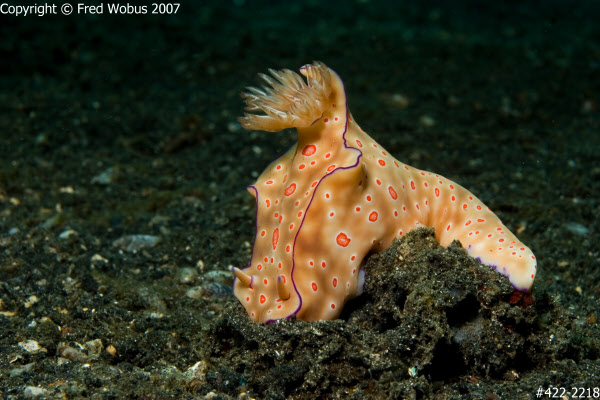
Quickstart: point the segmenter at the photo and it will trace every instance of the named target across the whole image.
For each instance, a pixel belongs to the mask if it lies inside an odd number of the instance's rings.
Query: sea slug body
[[[270,71],[271,75],[261,75],[267,84],[263,89],[251,88],[244,95],[247,113],[239,121],[245,129],[275,132],[292,127],[297,129],[298,143],[271,164],[248,190],[256,198],[257,214],[256,236],[250,264],[242,270],[234,267],[234,292],[254,322],[268,322],[292,316],[306,320],[324,320],[337,318],[347,300],[361,293],[364,280],[363,259],[370,252],[382,251],[391,245],[392,240],[419,226],[434,226],[437,241],[445,247],[457,238],[471,255],[508,278],[516,290],[528,291],[533,283],[537,268],[535,256],[529,248],[519,241],[479,199],[459,185],[439,175],[408,166],[394,158],[359,127],[350,114],[342,81],[337,74],[322,63],[316,62],[299,69],[306,80],[291,70]]]

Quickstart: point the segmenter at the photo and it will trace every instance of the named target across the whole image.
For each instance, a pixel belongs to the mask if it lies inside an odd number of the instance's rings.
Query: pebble
[[[41,388],[32,386],[27,386],[24,391],[23,393],[25,398],[30,399],[38,398],[40,396],[44,396],[48,394],[48,390],[46,389]]]
[[[153,247],[160,242],[160,237],[151,235],[135,234],[137,235],[126,235],[121,237],[113,242],[113,246],[118,249],[133,253],[135,253],[145,248],[149,248]]]
[[[44,352],[48,351],[37,342],[38,341],[32,340],[26,340],[28,341],[20,342],[18,343],[19,347],[23,348],[26,352],[33,354],[36,354],[40,352]]]

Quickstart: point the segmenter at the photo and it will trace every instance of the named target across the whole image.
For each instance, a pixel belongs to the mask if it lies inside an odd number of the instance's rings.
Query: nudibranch
[[[381,251],[389,247],[394,239],[419,226],[434,227],[436,238],[443,247],[458,239],[469,254],[507,277],[517,291],[529,291],[536,275],[536,258],[530,249],[518,240],[478,198],[461,186],[437,174],[415,168],[398,161],[359,127],[348,109],[344,86],[339,76],[320,61],[301,67],[300,72],[305,78],[290,70],[270,71],[270,75],[260,74],[266,85],[262,89],[251,87],[243,95],[247,112],[239,120],[244,129],[274,132],[296,127],[298,138],[297,144],[271,164],[248,190],[256,198],[257,214],[256,236],[250,264],[242,270],[234,267],[234,292],[254,322],[269,322],[292,316],[305,320],[327,320],[337,318],[347,300],[361,293],[364,281],[363,260],[368,253]]]

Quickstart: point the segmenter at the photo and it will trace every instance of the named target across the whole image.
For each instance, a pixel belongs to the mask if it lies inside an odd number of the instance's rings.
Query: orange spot
[[[286,247],[286,252],[290,252],[291,248],[290,244],[289,246],[288,244]]]
[[[263,238],[266,234],[266,231],[262,230],[264,231],[261,231],[261,235]]]
[[[360,140],[356,140],[356,142],[359,147],[363,147],[363,146]]]
[[[337,287],[337,278],[334,278],[333,281],[333,286],[334,288]]]
[[[481,210],[481,207],[479,205],[475,208],[477,208],[477,210]]]
[[[446,229],[448,232],[450,230],[451,226],[450,224],[449,224]]]
[[[305,164],[300,164],[298,168],[300,170],[304,169],[305,168]]]
[[[354,261],[356,257],[354,255],[352,256],[351,257],[351,261]]]
[[[335,117],[334,120],[337,121],[338,121],[338,117]]]
[[[419,210],[420,209],[418,204],[416,204],[416,208]]]
[[[449,185],[450,189],[454,189],[453,185]]]
[[[276,219],[279,215],[279,213],[277,212],[276,213],[275,211],[274,216]]]
[[[309,265],[312,266],[314,265],[314,262],[313,261],[309,261]]]
[[[315,161],[311,161],[311,165],[315,165],[316,162]]]
[[[379,161],[378,159],[378,163],[382,166],[385,166],[386,165],[385,161],[380,159]]]
[[[378,179],[376,179],[376,181],[377,185],[381,185],[381,181]]]
[[[330,307],[333,309],[335,309],[336,305],[335,307],[335,304],[332,303]]]
[[[371,201],[371,196],[369,195],[367,195],[366,198],[367,201]]]
[[[299,219],[302,215],[302,211],[301,210],[298,214]]]
[[[282,269],[280,268],[282,268],[282,264],[280,261],[278,264],[278,268]],[[284,281],[285,284],[285,277],[282,276],[282,277]]]
[[[263,295],[261,295],[260,298],[260,303],[263,304],[266,302],[266,297]]]
[[[287,179],[287,175],[285,175],[283,179],[282,183],[285,183]]]
[[[279,219],[279,223],[281,223],[283,218],[283,215],[280,215]]]
[[[409,169],[405,164],[404,168],[408,171]]]
[[[325,156],[326,159],[330,158],[331,154],[332,153],[327,153]]]
[[[325,197],[328,198],[330,197],[329,193],[326,193]]]
[[[324,260],[321,265],[324,269],[326,267],[326,263]]]
[[[289,227],[290,230],[292,230],[294,226],[294,224],[290,224]]]
[[[333,170],[334,168],[335,170],[335,164],[330,166],[327,168],[328,173],[329,172]]]
[[[315,145],[311,144],[307,145],[306,145],[302,151],[302,154],[307,157],[313,155],[316,151],[317,149]]]
[[[395,209],[394,214],[394,216],[397,217],[398,215],[398,213]]]
[[[428,187],[428,183],[426,182],[424,182],[424,186],[427,187]]]
[[[331,212],[330,215],[330,217],[333,217],[334,216],[334,212]]]
[[[352,239],[348,238],[346,234],[342,232],[337,235],[336,240],[337,244],[342,247],[347,247]]]
[[[369,221],[374,222],[376,221],[378,217],[378,213],[374,211],[369,215]]]
[[[268,261],[268,257],[264,257],[264,262],[267,263]]]
[[[477,222],[484,222],[484,219],[477,219]]]
[[[504,240],[505,239],[501,238],[497,241],[502,242],[504,242]]]
[[[439,196],[440,193],[438,188],[435,188],[434,192],[435,192],[436,197],[440,197]]]
[[[356,207],[355,211],[356,210],[358,212],[362,209],[360,207]]]
[[[328,118],[325,118],[324,121],[326,123],[329,121]]]
[[[455,201],[455,197],[453,194],[451,197],[452,202],[453,201]]]
[[[469,226],[467,225],[471,224],[471,220],[470,220],[466,222],[465,225],[465,226]]]
[[[399,167],[399,163],[398,165],[397,161],[394,161],[395,166],[398,167]]]
[[[272,238],[273,251],[274,249],[275,251],[279,237],[279,230],[280,229],[276,228],[273,233]]]
[[[397,194],[393,187],[391,186],[389,186],[388,189],[390,195],[393,200],[396,200],[397,198]]]
[[[312,290],[316,292],[318,288],[317,289],[317,284],[314,282],[312,282],[311,287],[312,285]]]
[[[295,206],[297,206],[301,203],[298,201],[297,201],[295,202]]]
[[[268,285],[268,280],[265,278],[263,281],[264,285]]]
[[[291,196],[289,195],[293,194],[296,189],[296,185],[297,184],[293,183],[286,188],[284,194],[287,196]]]
[[[246,301],[249,302],[250,301],[250,297],[246,297]]]
[[[414,181],[411,181],[410,184],[411,188],[414,190],[416,189]]]
[[[276,169],[279,170],[281,169],[281,165],[277,165]]]
[[[317,181],[313,182],[314,183],[310,186],[315,187],[316,186],[318,182]]]
[[[260,264],[257,265],[257,270],[261,270],[262,269],[262,265]]]
[[[273,184],[273,182],[274,181],[270,180],[265,183],[268,185]]]
[[[270,199],[269,201],[267,198],[266,203],[267,208],[270,207]]]

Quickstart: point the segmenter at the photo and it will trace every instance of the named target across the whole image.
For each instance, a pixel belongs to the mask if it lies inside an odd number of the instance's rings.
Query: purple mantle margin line
[[[344,170],[354,168],[359,165],[362,154],[360,150],[347,145],[345,136],[348,129],[348,123],[349,111],[347,105],[347,99],[344,85],[340,77],[333,70],[332,72],[336,74],[342,84],[342,88],[344,93],[345,105],[345,125],[342,137],[344,142],[344,147],[353,151],[358,151],[359,154],[355,164],[347,167],[342,167],[336,168],[321,178],[315,188],[305,212],[295,237],[294,238],[292,256],[292,266],[290,279],[293,285],[294,289],[300,301],[297,309],[284,318],[292,318],[299,312],[302,306],[302,298],[299,293],[294,280],[293,275],[295,267],[295,244],[309,209],[314,199],[314,195],[322,181],[328,176],[340,170]],[[257,235],[258,233],[258,218],[259,196],[258,190],[254,185],[250,185],[246,189],[253,189],[256,195],[256,217],[255,236],[251,259],[253,258]],[[277,321],[276,319],[272,319],[265,322],[267,324]],[[320,117],[311,124],[312,125],[317,122],[321,117]],[[251,264],[246,267],[243,270],[250,268]],[[233,286],[237,278],[234,277]]]

